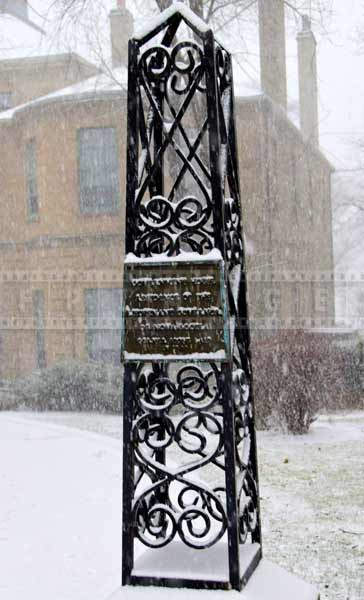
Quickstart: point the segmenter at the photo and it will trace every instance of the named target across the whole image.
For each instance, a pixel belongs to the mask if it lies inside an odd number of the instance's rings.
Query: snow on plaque
[[[221,260],[179,261],[175,259],[159,262],[137,259],[135,263],[131,260],[125,261],[124,334],[123,351],[124,361],[157,360],[227,360],[229,352],[229,336],[227,324],[223,265]]]

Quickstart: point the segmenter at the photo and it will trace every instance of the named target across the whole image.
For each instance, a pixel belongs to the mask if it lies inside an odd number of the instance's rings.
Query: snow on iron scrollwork
[[[133,437],[136,449],[136,459],[138,474],[135,490],[134,519],[137,525],[137,536],[144,545],[156,548],[166,546],[177,536],[187,545],[195,549],[206,548],[216,543],[225,533],[227,521],[223,488],[209,488],[193,476],[206,465],[213,463],[223,470],[223,423],[221,401],[221,374],[215,365],[204,370],[194,364],[181,367],[173,378],[168,373],[168,369],[143,367],[139,373],[137,388],[137,408],[133,425]],[[158,453],[175,443],[188,460],[178,467],[170,467],[156,460]],[[178,416],[172,417],[173,409],[178,411]]]
[[[187,197],[175,203],[171,202],[162,196],[155,196],[151,199],[137,205],[137,223],[136,228],[137,232],[136,255],[148,257],[159,254],[164,254],[170,256],[178,256],[182,251],[203,254],[210,252],[214,248],[211,225],[211,217],[212,209],[211,202],[202,203],[194,196]]]
[[[198,31],[193,15],[184,7],[179,16],[178,7],[166,12],[166,30],[160,17],[151,30],[135,40],[129,74],[129,116],[127,250],[133,261],[145,261],[145,268],[155,260],[163,268],[164,261],[177,261],[196,255],[204,258],[217,251],[224,265],[231,344],[230,358],[205,362],[191,355],[186,362],[173,362],[173,355],[162,361],[148,359],[126,365],[130,405],[123,406],[129,413],[125,420],[128,440],[125,481],[130,481],[123,521],[128,520],[124,536],[125,558],[124,581],[130,581],[132,566],[129,549],[136,539],[149,548],[158,549],[177,541],[195,550],[207,549],[227,537],[229,541],[229,582],[234,589],[241,589],[243,575],[239,569],[239,544],[260,543],[259,499],[254,421],[254,400],[246,293],[245,265],[237,152],[235,133],[232,67],[230,54],[214,40],[212,32],[206,27]],[[188,25],[193,22],[191,39],[181,39],[179,28],[181,21]]]
[[[212,221],[211,176],[201,151],[207,129],[207,119],[205,115],[191,139],[191,123],[196,123],[193,104],[195,96],[205,97],[206,91],[204,65],[202,47],[192,40],[177,43],[172,49],[161,45],[147,49],[139,58],[140,88],[139,106],[141,117],[139,132],[141,149],[138,173],[138,188],[136,192],[134,205],[136,218],[135,237],[135,253],[139,256],[149,256],[156,254],[178,255],[182,251],[193,251],[203,255],[214,248]],[[179,171],[170,183],[168,197],[158,194],[156,180],[169,151],[180,164]],[[162,133],[160,146],[156,147],[156,131],[159,126]],[[189,194],[183,194],[185,182],[189,177],[188,186],[194,190]],[[181,102],[177,100],[185,95]]]

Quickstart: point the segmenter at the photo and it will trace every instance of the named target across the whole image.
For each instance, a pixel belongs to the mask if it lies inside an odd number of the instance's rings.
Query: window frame
[[[120,183],[120,155],[118,141],[117,128],[111,124],[107,126],[93,127],[81,127],[77,129],[76,136],[77,165],[78,171],[78,199],[79,209],[82,216],[91,216],[114,215],[119,213],[121,206],[120,192],[121,188]],[[113,199],[107,206],[103,205],[98,205],[96,201],[93,207],[89,207],[85,197],[87,192],[85,192],[82,173],[87,170],[82,168],[82,158],[81,137],[84,132],[101,132],[103,131],[112,131],[115,144],[115,172],[107,175],[109,180],[114,176],[114,190],[111,185]],[[100,173],[105,174],[104,165],[101,164]]]
[[[84,292],[85,330],[85,347],[88,360],[97,362],[101,362],[116,366],[120,365],[121,349],[122,310],[123,291],[122,287],[95,287],[91,288],[84,288]],[[103,319],[115,319],[115,317],[98,315],[100,307],[102,294],[107,292],[111,293],[117,293],[120,295],[119,300],[118,312],[116,319],[119,326],[115,328],[109,327],[104,329],[100,326]],[[118,339],[118,348],[112,349],[111,345],[106,347],[99,348],[95,353],[93,350],[93,340],[99,335],[101,340],[104,334],[109,334],[111,343],[114,337]],[[91,294],[96,294],[97,315],[90,315],[89,305]],[[96,321],[96,326],[91,325]]]
[[[13,106],[13,92],[11,91],[0,91],[0,112],[4,112],[11,109]],[[9,102],[8,102],[6,106],[3,106],[1,100],[3,98],[4,98],[6,97],[11,101]]]
[[[45,294],[43,289],[35,289],[32,294],[33,308],[33,315],[35,327],[35,362],[37,371],[47,368],[47,362],[46,343],[44,326],[45,316]]]
[[[27,217],[28,222],[39,221],[39,202],[38,179],[38,151],[36,139],[34,137],[27,140],[25,144],[24,155],[25,192],[26,197]],[[34,184],[34,190],[30,189]],[[32,165],[32,161],[34,161],[34,166]],[[34,198],[35,199],[34,206],[33,204]]]

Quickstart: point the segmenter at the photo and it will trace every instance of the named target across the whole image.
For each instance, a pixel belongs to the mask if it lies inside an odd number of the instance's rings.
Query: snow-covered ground
[[[92,414],[58,413],[8,413],[0,413],[0,598],[6,600],[107,600],[120,584],[121,524],[121,417]],[[292,436],[260,431],[258,438],[265,556],[320,588],[321,600],[364,600],[364,412],[320,418],[307,436]],[[224,594],[216,592],[214,598]]]

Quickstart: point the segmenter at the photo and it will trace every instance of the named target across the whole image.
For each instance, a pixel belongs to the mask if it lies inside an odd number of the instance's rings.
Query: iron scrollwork
[[[130,545],[137,539],[148,548],[159,549],[176,540],[195,550],[207,549],[225,537],[234,536],[234,518],[236,518],[237,544],[260,542],[259,502],[254,422],[254,407],[247,310],[240,196],[234,122],[231,57],[226,50],[214,41],[211,32],[201,37],[179,42],[176,35],[183,17],[176,8],[174,19],[168,21],[160,44],[143,49],[143,40],[131,41],[129,88],[129,128],[127,222],[127,250],[142,258],[154,256],[175,257],[184,252],[206,254],[217,247],[224,259],[229,302],[232,347],[230,363],[140,363],[136,366],[128,366],[128,384],[125,395],[125,425],[130,445],[124,464],[129,484],[124,486],[124,520],[128,519],[123,542]],[[241,590],[241,577],[237,546],[232,543],[229,557],[231,585]],[[124,555],[124,582],[130,581],[132,562],[129,546]],[[236,515],[229,512],[234,504]],[[234,494],[233,505],[227,501]]]
[[[178,369],[174,377],[168,376],[165,370],[157,373],[144,364],[139,370],[136,389],[137,410],[133,425],[132,436],[135,446],[138,479],[145,486],[134,505],[134,520],[137,525],[137,537],[146,545],[152,547],[164,547],[177,536],[187,545],[195,549],[211,547],[224,535],[226,528],[226,512],[218,490],[209,488],[193,477],[202,467],[219,461],[223,454],[223,422],[221,408],[221,391],[220,372],[216,366],[207,369],[191,364]],[[179,455],[179,466],[164,464],[155,459],[157,454],[174,446],[173,457]]]

